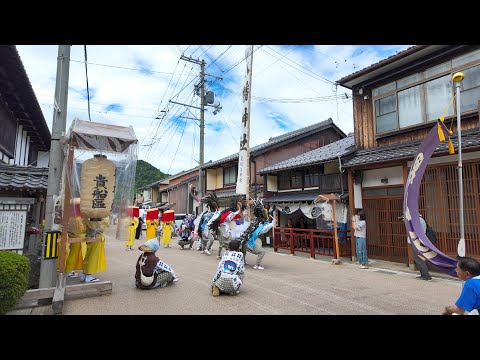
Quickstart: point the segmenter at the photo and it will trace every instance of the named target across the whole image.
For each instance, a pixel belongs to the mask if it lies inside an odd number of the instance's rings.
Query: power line
[[[126,70],[136,71],[140,72],[144,71],[144,70],[136,68],[132,68],[119,66],[103,64],[95,63],[89,63],[91,62],[87,63],[90,65],[101,66],[105,67],[121,69]],[[149,72],[154,73],[161,74],[174,75],[174,73],[164,72],[152,70],[148,70]],[[72,58],[71,62],[76,62],[83,63],[86,61],[73,60]],[[194,75],[182,75],[185,76],[196,76]]]
[[[87,49],[85,44],[84,46],[84,51],[85,63],[86,81],[87,94],[88,106],[88,112],[89,120],[91,121],[90,109],[90,105],[89,86],[88,79],[87,60]]]

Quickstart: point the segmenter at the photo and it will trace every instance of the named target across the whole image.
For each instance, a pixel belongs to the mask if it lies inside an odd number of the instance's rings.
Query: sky
[[[67,131],[74,118],[124,126],[132,126],[139,141],[138,158],[148,162],[165,173],[175,174],[198,166],[200,145],[198,124],[200,100],[193,87],[199,83],[200,64],[180,59],[182,56],[206,63],[206,91],[213,91],[221,109],[214,114],[215,108],[207,105],[205,115],[204,162],[214,161],[238,152],[239,148],[242,112],[242,91],[246,69],[244,45],[86,45],[86,55],[84,45],[72,45],[70,59],[67,116]],[[250,125],[250,147],[266,142],[271,138],[331,118],[338,127],[347,134],[353,131],[353,109],[351,91],[334,83],[341,78],[358,71],[409,47],[409,45],[254,45],[252,72],[252,95]],[[57,65],[58,45],[17,45],[18,51],[50,130],[52,125]]]

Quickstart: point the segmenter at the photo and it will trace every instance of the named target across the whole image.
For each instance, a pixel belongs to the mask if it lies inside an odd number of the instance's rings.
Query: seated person
[[[182,224],[179,232],[179,236],[180,238],[178,242],[178,245],[180,245],[182,250],[183,250],[185,245],[189,245],[188,249],[191,249],[193,246],[193,241],[194,243],[192,232],[187,226],[186,224]]]
[[[212,282],[211,289],[213,296],[218,296],[222,293],[226,293],[230,295],[234,295],[239,293],[239,289],[244,278],[244,258],[243,254],[240,250],[240,240],[231,240],[229,244],[229,251],[225,251],[218,265],[217,270]]]
[[[170,266],[159,259],[154,253],[159,249],[159,243],[156,237],[149,240],[139,247],[139,250],[144,251],[137,260],[135,277],[136,281],[136,287],[143,289],[152,289],[158,287],[165,287],[169,283],[178,281],[178,278],[173,270]]]

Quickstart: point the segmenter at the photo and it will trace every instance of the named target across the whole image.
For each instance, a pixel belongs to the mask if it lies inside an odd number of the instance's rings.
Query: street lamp
[[[460,211],[459,215],[460,219],[460,238],[457,249],[458,256],[465,257],[465,247],[464,228],[463,193],[463,183],[462,160],[461,135],[461,127],[460,94],[460,82],[464,79],[464,75],[462,72],[458,72],[453,75],[452,79],[455,83],[456,91],[456,105],[457,117],[458,139],[458,168],[459,190],[459,205]]]

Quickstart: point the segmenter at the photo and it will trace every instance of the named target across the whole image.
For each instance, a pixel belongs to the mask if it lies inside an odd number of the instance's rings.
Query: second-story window
[[[229,185],[236,184],[237,176],[237,167],[235,166],[230,166],[232,167],[228,167],[224,168],[224,185]]]
[[[311,187],[318,186],[319,184],[319,173],[317,169],[317,171],[313,171],[307,170],[304,176],[305,187]]]
[[[477,111],[477,105],[480,98],[480,50],[475,50],[438,65],[428,68],[424,71],[413,74],[373,89],[374,111],[376,126],[376,133],[380,134],[401,129],[436,120],[443,115],[450,117],[455,114],[454,104],[448,107],[454,95],[455,91],[452,81],[452,76],[455,72],[462,71],[466,77],[461,83],[461,112]]]

